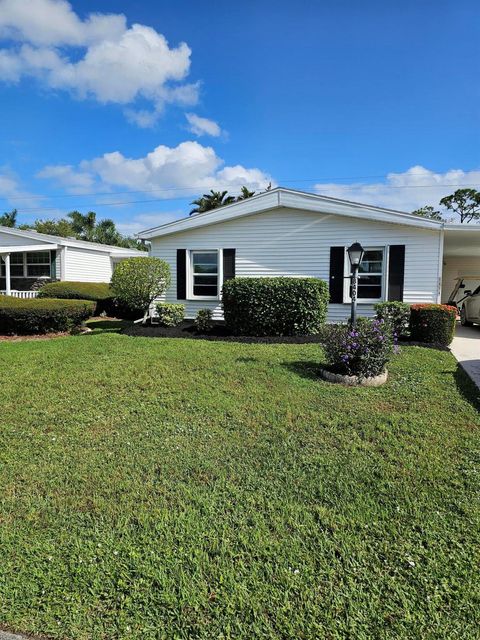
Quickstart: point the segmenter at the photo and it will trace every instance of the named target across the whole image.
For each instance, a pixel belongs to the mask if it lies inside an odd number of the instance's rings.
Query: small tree
[[[460,223],[467,223],[480,218],[480,192],[470,188],[456,190],[453,194],[445,197],[440,200],[440,204],[460,216]]]
[[[435,210],[433,206],[427,205],[413,211],[412,213],[419,216],[439,221],[443,221],[441,213],[437,210]]]
[[[16,227],[17,219],[17,209],[12,209],[12,211],[10,212],[6,212],[2,215],[0,215],[0,226],[3,226],[12,228]]]
[[[114,293],[118,300],[132,310],[144,311],[143,321],[147,320],[150,304],[164,293],[170,284],[170,268],[167,262],[161,259],[153,257],[133,257],[121,261],[116,267],[112,275],[111,284]]]

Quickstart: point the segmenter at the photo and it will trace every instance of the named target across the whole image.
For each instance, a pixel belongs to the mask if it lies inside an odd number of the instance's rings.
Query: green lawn
[[[323,354],[317,345],[257,345],[169,339],[133,338],[99,330],[94,334],[37,342],[3,343],[0,347],[0,626],[61,638],[146,640],[175,639],[422,639],[477,638],[480,626],[479,545],[480,536],[479,483],[480,437],[475,391],[449,353],[407,346],[392,365],[389,384],[379,389],[348,389],[318,380],[314,371]]]

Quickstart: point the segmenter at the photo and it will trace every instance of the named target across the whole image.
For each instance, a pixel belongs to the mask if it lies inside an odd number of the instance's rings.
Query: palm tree
[[[96,223],[96,213],[90,210],[87,214],[83,214],[77,211],[71,211],[68,215],[72,222],[72,227],[76,235],[78,235],[81,240],[92,240],[94,234]]]
[[[14,209],[10,212],[4,212],[4,214],[0,216],[0,226],[3,226],[11,228],[16,227],[17,217],[17,209]]]
[[[249,191],[249,190],[246,186],[242,186],[240,195],[237,197],[236,201],[240,201],[245,200],[255,195],[256,191]]]
[[[110,219],[103,219],[96,225],[94,230],[93,237],[93,241],[103,244],[116,245],[120,242],[121,238],[120,234],[117,230],[114,221]]]
[[[190,215],[197,213],[203,213],[235,202],[235,198],[232,196],[227,196],[228,191],[218,191],[210,190],[210,194],[203,194],[203,196],[191,202],[191,203],[197,206],[190,211]]]

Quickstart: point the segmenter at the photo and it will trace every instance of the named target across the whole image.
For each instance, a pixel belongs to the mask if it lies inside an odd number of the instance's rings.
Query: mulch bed
[[[0,335],[0,341],[10,342],[23,341],[30,341],[35,340],[39,341],[44,340],[48,340],[56,338],[69,336],[72,335],[68,332],[61,332],[57,333],[40,334],[30,335]]]
[[[123,330],[122,333],[131,336],[155,338],[179,338],[248,343],[261,343],[276,344],[289,343],[296,344],[321,343],[323,339],[321,334],[316,335],[298,336],[236,336],[231,334],[224,323],[215,323],[211,331],[206,334],[197,333],[194,323],[191,321],[185,321],[175,327],[168,327],[133,325]]]

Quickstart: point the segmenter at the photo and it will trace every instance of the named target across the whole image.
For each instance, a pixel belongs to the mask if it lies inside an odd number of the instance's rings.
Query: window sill
[[[191,296],[186,299],[189,301],[215,301],[220,302],[220,298],[216,296],[212,297],[206,296]]]

